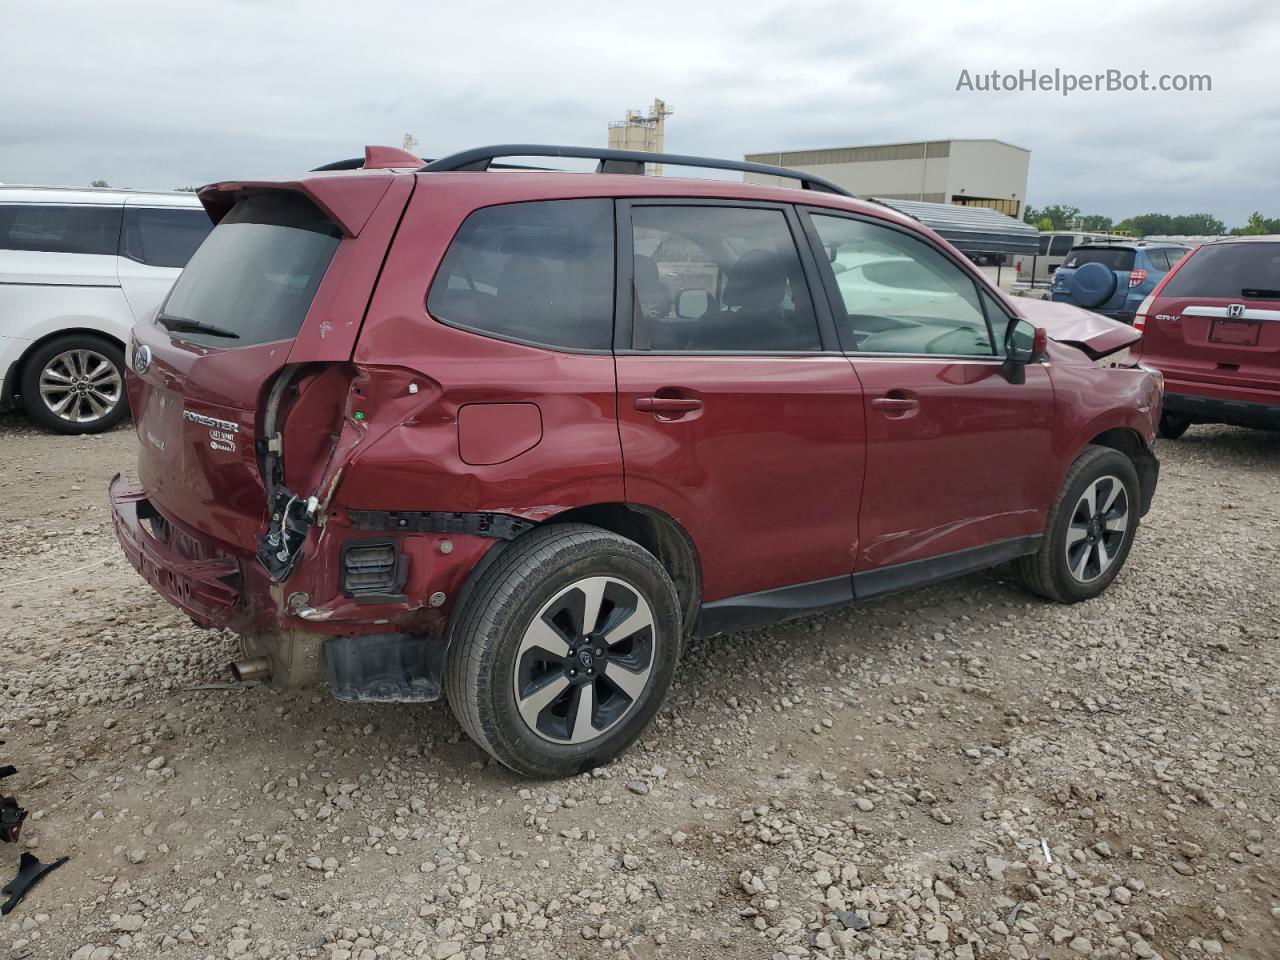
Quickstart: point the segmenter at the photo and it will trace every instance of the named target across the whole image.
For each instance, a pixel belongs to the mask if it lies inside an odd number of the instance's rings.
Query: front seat
[[[796,349],[799,345],[795,330],[784,314],[782,305],[787,289],[787,273],[781,257],[775,252],[763,249],[753,249],[742,255],[728,271],[722,301],[725,308],[718,316],[703,319],[710,342],[700,345],[705,349]]]

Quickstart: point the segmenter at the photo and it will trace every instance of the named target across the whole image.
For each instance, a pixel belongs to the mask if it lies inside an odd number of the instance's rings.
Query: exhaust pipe
[[[241,682],[258,681],[265,681],[271,678],[272,672],[271,658],[264,656],[252,658],[239,660],[230,663],[230,669],[234,679]]]

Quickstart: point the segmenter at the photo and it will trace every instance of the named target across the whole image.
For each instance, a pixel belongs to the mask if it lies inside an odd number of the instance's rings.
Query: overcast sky
[[[1280,217],[1280,88],[1275,79],[1280,43],[1280,9],[1273,0],[1219,0],[1182,3],[1000,2],[741,2],[535,3],[238,0],[143,2],[0,0],[0,182],[83,184],[100,177],[115,185],[167,189],[244,176],[290,173],[359,153],[365,143],[395,144],[412,131],[424,156],[493,142],[554,142],[605,145],[607,123],[662,96],[676,109],[667,122],[667,150],[740,158],[746,152],[948,138],[999,138],[1032,150],[1028,199],[1032,204],[1067,203],[1118,219],[1141,212],[1210,212],[1237,226],[1255,209]],[[1077,73],[1107,70],[1212,74],[1212,93],[957,93],[959,73],[1056,68]]]

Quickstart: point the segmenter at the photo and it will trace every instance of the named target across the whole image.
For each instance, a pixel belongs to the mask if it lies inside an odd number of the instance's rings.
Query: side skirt
[[[997,542],[983,546],[838,577],[792,585],[722,599],[702,605],[697,634],[704,638],[773,624],[850,603],[933,583],[985,569],[1037,551],[1044,537],[1037,534]]]

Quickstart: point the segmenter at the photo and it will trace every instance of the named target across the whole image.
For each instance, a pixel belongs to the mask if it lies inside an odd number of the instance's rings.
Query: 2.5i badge
[[[239,429],[239,424],[234,421],[225,420],[201,414],[188,410],[183,410],[183,419],[209,428],[209,445],[212,449],[224,452],[234,452],[236,448],[236,435]]]

